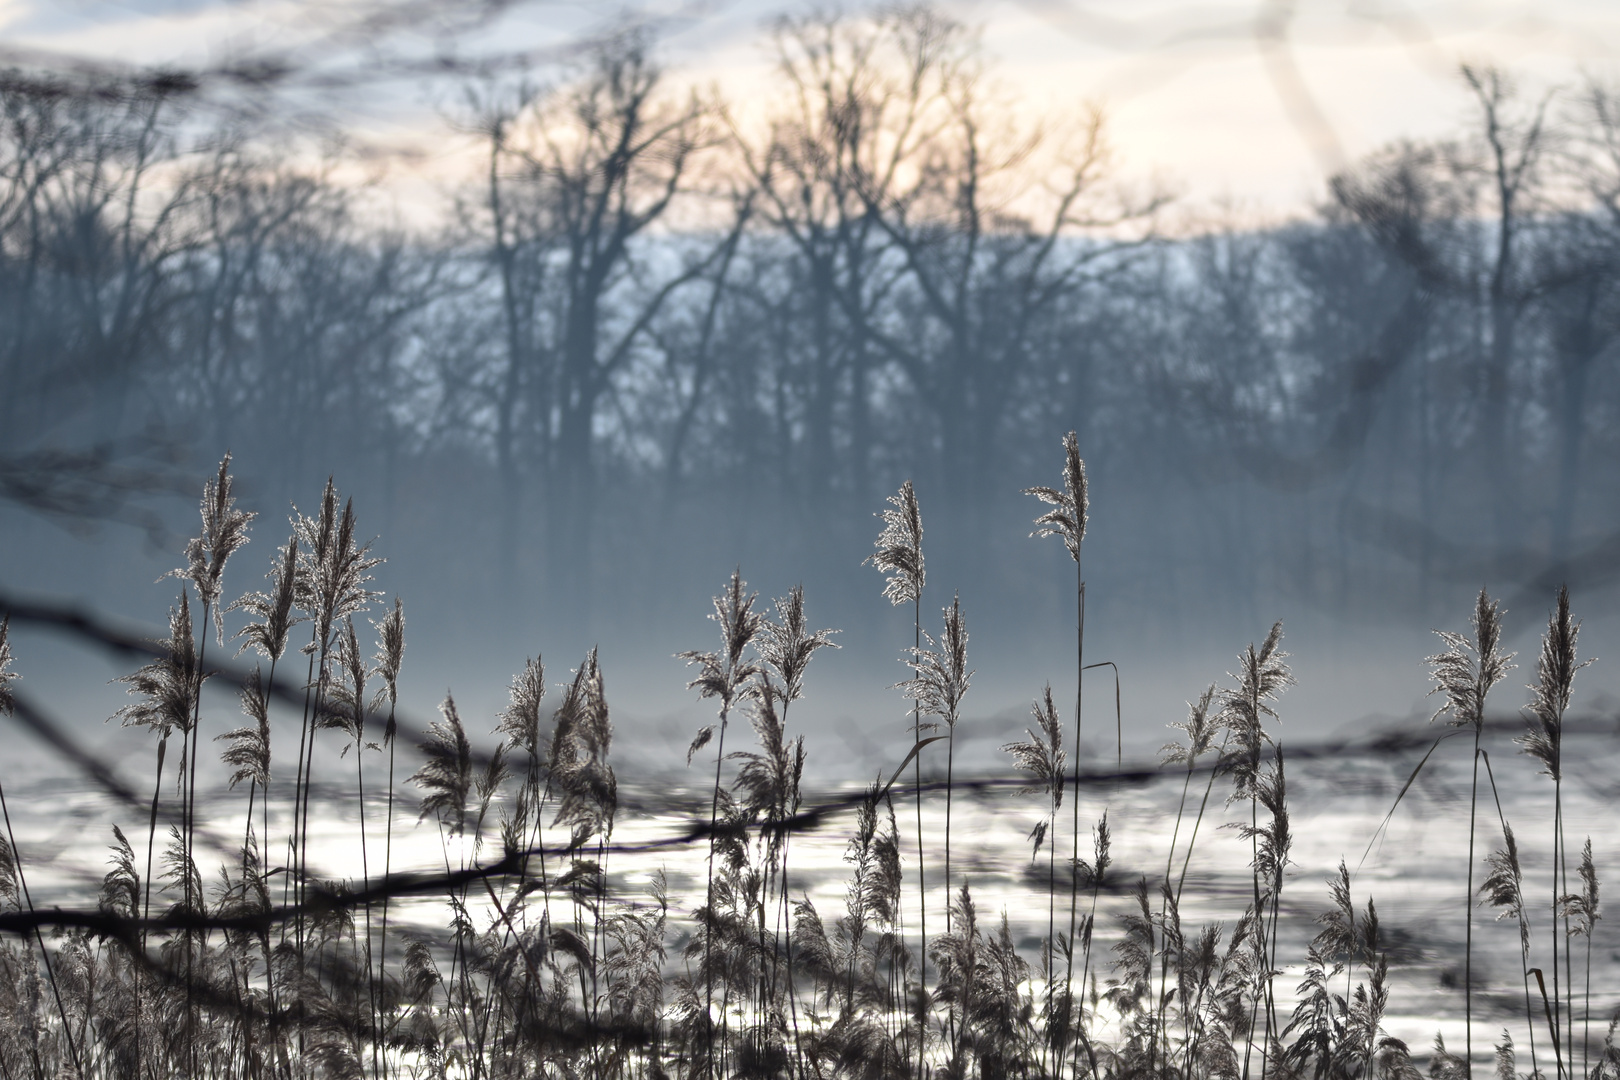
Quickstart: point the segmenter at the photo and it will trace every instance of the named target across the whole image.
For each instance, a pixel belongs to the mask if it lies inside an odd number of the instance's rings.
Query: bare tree
[[[1591,378],[1600,360],[1613,357],[1620,338],[1620,102],[1614,90],[1590,83],[1581,97],[1569,125],[1577,135],[1567,145],[1566,169],[1590,202],[1558,214],[1534,254],[1537,278],[1548,283],[1540,305],[1554,360],[1558,450],[1550,554],[1556,562],[1573,556],[1577,497],[1584,476]]]
[[[1489,334],[1484,370],[1483,410],[1481,420],[1482,459],[1493,501],[1495,535],[1500,544],[1513,538],[1515,480],[1509,452],[1509,392],[1521,318],[1540,285],[1529,277],[1522,234],[1535,207],[1541,168],[1550,146],[1552,133],[1545,123],[1550,94],[1526,110],[1517,107],[1516,88],[1505,73],[1495,68],[1478,68],[1465,64],[1461,70],[1478,103],[1483,156],[1481,167],[1490,188],[1495,215],[1493,245],[1486,266],[1486,304]]]
[[[860,174],[860,195],[907,272],[883,325],[871,327],[871,338],[903,371],[937,422],[942,476],[957,506],[977,506],[987,497],[1011,405],[1031,367],[1034,338],[1062,305],[1081,302],[1083,291],[1123,249],[1143,239],[1117,239],[1126,225],[1146,222],[1162,200],[1112,198],[1101,185],[1108,161],[1101,113],[1092,109],[1068,138],[1018,124],[1010,113],[993,107],[970,37],[963,28],[928,10],[910,10],[886,26],[906,67],[893,78],[897,91],[879,121],[891,126],[892,168]]]
[[[87,91],[62,81],[10,73],[0,83],[0,112],[6,128],[0,136],[0,228],[4,237],[10,318],[4,440],[15,447],[42,437],[46,422],[60,439],[62,416],[78,414],[103,438],[116,437],[130,420],[125,410],[145,365],[159,357],[169,304],[167,268],[195,243],[181,219],[191,194],[186,182],[169,179],[182,152],[178,132],[183,110],[168,88],[132,80]]]
[[[600,406],[671,295],[699,278],[728,249],[728,243],[685,245],[673,240],[658,251],[641,251],[636,244],[687,197],[699,193],[695,157],[717,143],[713,104],[697,96],[679,97],[666,92],[646,35],[631,31],[594,46],[587,71],[576,83],[508,113],[496,112],[488,127],[491,149],[489,199],[508,335],[508,370],[520,384],[534,357],[545,357],[533,379],[528,420],[542,435],[549,582],[566,591],[579,583],[590,553],[589,536],[596,503],[595,447]],[[549,250],[531,260],[529,280],[517,280],[515,200],[532,201],[530,239],[544,239]],[[517,408],[513,395],[505,393],[496,411]],[[531,302],[544,316],[524,317]],[[497,428],[516,426],[510,415]]]
[[[498,562],[504,576],[516,584],[520,579],[517,552],[522,521],[525,490],[524,459],[538,456],[540,471],[546,471],[551,444],[553,353],[544,348],[544,310],[551,258],[559,241],[542,184],[536,183],[535,169],[509,146],[512,130],[539,97],[538,89],[525,80],[508,89],[490,81],[468,92],[476,133],[487,142],[487,169],[481,209],[487,215],[488,253],[499,291],[499,323],[504,354],[501,370],[491,386],[495,421],[493,437],[500,492]]]
[[[881,360],[872,342],[872,327],[901,270],[862,189],[890,189],[914,147],[908,130],[922,101],[898,85],[896,17],[862,19],[819,15],[779,21],[775,33],[777,71],[787,92],[758,146],[739,138],[742,161],[759,192],[763,218],[796,252],[804,280],[800,314],[805,322],[804,368],[805,494],[811,508],[824,506],[839,468],[835,459],[838,413],[847,412],[847,496],[851,505],[867,502],[873,446],[872,377]]]

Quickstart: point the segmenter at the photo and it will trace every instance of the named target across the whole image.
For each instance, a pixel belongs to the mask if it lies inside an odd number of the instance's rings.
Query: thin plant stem
[[[322,710],[325,706],[325,688],[327,668],[327,648],[323,642],[317,664],[319,675],[314,690],[314,696],[309,725],[309,735],[304,770],[304,795],[299,834],[300,939],[299,955],[302,962],[304,950],[302,923],[302,908],[308,894],[309,884],[308,861],[308,823],[313,784],[313,762],[316,744],[316,735]]]
[[[1562,844],[1561,769],[1561,740],[1554,746],[1554,760],[1555,806],[1553,824],[1552,896],[1550,909],[1551,921],[1553,996],[1554,1021],[1561,1025],[1567,1012],[1562,991],[1568,988],[1567,973],[1562,982],[1559,961],[1561,936],[1565,937],[1563,953],[1567,971],[1568,960],[1567,935],[1567,918],[1563,920],[1564,935],[1560,935],[1560,898],[1562,894],[1561,884],[1567,888],[1567,878],[1560,882],[1560,871],[1563,860]],[[1571,1067],[1573,1063],[1572,1028],[1564,1040],[1565,1045],[1571,1048]]]
[[[382,900],[382,907],[377,984],[378,1011],[380,1016],[386,1003],[387,953],[389,911],[391,890],[385,890]],[[389,741],[389,758],[385,834],[385,857],[384,882],[391,876],[391,850],[395,780],[395,754],[397,738],[391,737]],[[388,1057],[384,1052],[380,1058],[379,1075],[386,1080],[388,1067]],[[388,729],[392,733],[395,723],[395,707],[391,702]],[[378,1030],[378,1041],[382,1041],[383,1031]]]
[[[714,906],[714,873],[715,833],[718,817],[718,798],[720,789],[721,769],[724,758],[724,742],[728,724],[728,709],[722,709],[720,716],[720,728],[717,743],[715,778],[712,790],[706,894],[706,903],[708,924],[705,934],[706,1021],[709,1045],[707,1067],[712,1077],[714,1069],[715,1020],[713,1014],[713,938],[716,921]],[[725,1018],[722,1012],[722,1026]]]
[[[1592,940],[1593,935],[1589,926],[1586,936],[1586,959],[1583,1013],[1583,1032],[1582,1047],[1583,1075],[1590,1076],[1589,1062],[1590,1022],[1591,964]]]
[[[306,778],[304,774],[307,743],[310,737],[310,707],[313,693],[314,657],[312,650],[309,657],[303,708],[300,724],[300,739],[296,761],[294,795],[291,826],[288,838],[287,872],[283,882],[283,903],[287,902],[289,890],[294,904],[300,904],[302,896],[300,878],[298,834],[302,801],[305,796]],[[295,940],[301,954],[303,922],[301,907],[295,923]],[[286,925],[284,922],[282,932],[283,942],[286,935]]]
[[[1200,804],[1199,811],[1195,819],[1176,886],[1176,900],[1179,905],[1196,840],[1218,770],[1219,769],[1211,767],[1205,791]],[[1217,751],[1217,761],[1223,756],[1230,734],[1229,730],[1221,746]]]
[[[369,874],[362,761],[364,746],[359,727],[364,713],[364,704],[357,699],[355,707],[357,728],[356,751],[357,803],[359,818],[360,844],[362,868],[362,890],[368,897],[364,905],[365,946],[364,950],[366,983],[368,990],[368,1005],[370,1009],[370,1038],[373,1046],[374,1068],[378,1026],[375,995],[371,990],[373,982],[372,953],[372,929]]]
[[[210,622],[211,601],[204,595],[197,665],[197,679],[192,690],[192,717],[189,735],[188,776],[185,780],[185,796],[183,801],[184,855],[188,867],[194,863],[194,846],[196,783],[200,745],[200,720],[201,690]],[[195,1076],[196,1014],[194,964],[195,932],[189,928],[185,932],[186,1016],[188,1075]],[[192,876],[188,868],[185,873],[185,895],[188,911],[195,913],[202,908],[202,897],[192,898]]]
[[[1564,974],[1565,1014],[1566,1032],[1565,1045],[1570,1048],[1569,1068],[1573,1073],[1574,1061],[1574,1011],[1572,966],[1568,910],[1560,902],[1558,914],[1562,919]],[[1561,797],[1561,768],[1560,781],[1555,787],[1555,823],[1558,839],[1558,861],[1554,871],[1562,877],[1562,895],[1569,895],[1569,886],[1567,868],[1567,840],[1565,836]],[[1555,931],[1559,929],[1555,920]]]
[[[34,932],[50,984],[75,1075],[83,1075],[76,1042],[66,1014],[51,957],[45,943],[40,925],[36,923]],[[17,844],[3,787],[0,783],[0,811],[4,816],[4,823],[11,848],[14,870],[30,917],[36,914],[23,867],[20,850]]]
[[[1092,933],[1095,923],[1095,916],[1101,881],[1101,874],[1094,874],[1093,878],[1090,905],[1086,926],[1085,943],[1082,967],[1081,988],[1082,999],[1090,977],[1089,970]],[[1084,1039],[1084,1011],[1083,1007],[1078,1011],[1077,1035]],[[1072,938],[1071,940],[1071,963],[1072,961]]]
[[[157,758],[156,778],[151,805],[149,824],[149,838],[146,865],[146,875],[143,882],[142,925],[140,937],[140,946],[144,960],[147,950],[153,853],[155,845],[155,833],[162,782],[162,773],[169,733],[165,731],[160,740]],[[136,1015],[140,1019],[141,990],[144,980],[138,972],[135,979],[135,993]],[[140,1062],[140,1040],[144,1023],[136,1023],[134,1036],[136,1061]]]
[[[1474,726],[1476,736],[1474,749],[1470,805],[1467,889],[1465,896],[1465,1030],[1466,1070],[1471,1076],[1472,1060],[1471,1048],[1472,1014],[1472,979],[1471,972],[1472,950],[1472,909],[1474,892],[1472,883],[1474,874],[1477,797],[1477,783],[1481,750],[1480,744],[1483,725],[1482,720],[1477,720]],[[1562,1074],[1561,1058],[1558,1073]]]
[[[1530,1051],[1532,1059],[1532,1076],[1538,1075],[1539,1071],[1535,1046],[1533,1009],[1528,980],[1529,974],[1526,968],[1522,973],[1522,978]],[[1494,774],[1488,758],[1488,752],[1481,751],[1481,756],[1485,765],[1500,823],[1505,837],[1509,831],[1494,779]],[[1528,921],[1522,910],[1522,897],[1518,916],[1526,944],[1529,939]],[[1526,966],[1521,962],[1521,969]],[[1527,944],[1524,951],[1528,952]]]
[[[1085,607],[1086,590],[1078,547],[1074,553],[1077,587],[1077,625],[1076,646],[1077,676],[1073,781],[1073,794],[1071,810],[1071,829],[1072,839],[1069,940],[1065,981],[1073,997],[1073,958],[1076,929],[1078,894],[1079,836],[1082,741]],[[1082,975],[1082,996],[1089,962],[1089,940]],[[1061,1062],[1065,1056],[1065,1048],[1060,1045],[1058,1056]],[[1083,1005],[1079,1011],[1083,1018]],[[1093,910],[1095,906],[1095,893],[1094,889]]]
[[[926,913],[926,892],[925,853],[922,824],[922,787],[920,773],[920,752],[915,752],[913,757],[918,854],[918,871],[919,931],[921,944],[918,967],[921,998],[927,1002],[927,965],[928,943]],[[926,1005],[919,1010],[918,1035],[918,1080],[926,1080],[926,1023],[928,1011]],[[913,660],[920,660],[920,589],[914,596],[914,639]],[[921,733],[921,704],[919,700],[913,710],[914,751],[920,749]]]
[[[266,997],[269,1003],[271,1022],[267,1033],[270,1037],[272,1053],[279,1045],[274,1018],[277,1014],[273,964],[268,945],[268,930],[261,939],[264,947]],[[261,814],[263,825],[260,842],[261,876],[268,872],[270,843],[269,822],[270,794],[269,751],[268,744],[266,750],[265,796],[261,803]],[[274,700],[274,680],[279,657],[273,655],[265,688],[265,708]],[[249,816],[251,820],[251,804]]]
[[[1065,1038],[1072,1013],[1072,990],[1066,985],[1061,996],[1054,993],[1057,942],[1055,935],[1055,858],[1056,844],[1054,835],[1048,845],[1048,927],[1045,970],[1048,1018],[1049,1029],[1052,1022],[1057,1022],[1060,1040]],[[1049,1054],[1055,1054],[1053,1064],[1056,1080],[1061,1080],[1064,1056],[1062,1050],[1052,1045],[1052,1040],[1048,1038],[1042,1048],[1042,1062],[1047,1061]],[[1049,828],[1055,833],[1056,806],[1052,806],[1048,814]],[[1058,1000],[1063,1001],[1064,1015],[1054,1021],[1053,1011]],[[1061,776],[1055,781],[1061,789]],[[1068,947],[1072,954],[1072,940]]]
[[[949,724],[947,743],[947,767],[944,869],[944,883],[947,897],[951,895],[951,854],[952,798],[954,775],[954,733],[955,723],[953,718]],[[949,904],[947,904],[947,932],[951,932],[952,924]]]

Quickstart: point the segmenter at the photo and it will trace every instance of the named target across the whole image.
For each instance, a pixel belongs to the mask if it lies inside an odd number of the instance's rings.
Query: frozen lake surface
[[[1358,909],[1375,900],[1392,971],[1385,1030],[1425,1056],[1438,1032],[1452,1051],[1461,1052],[1471,735],[1461,733],[1441,743],[1391,816],[1395,798],[1442,727],[1398,748],[1303,746],[1286,760],[1293,842],[1280,910],[1278,991],[1289,1009],[1317,918],[1331,906],[1325,881],[1345,860]],[[985,924],[1005,913],[1026,959],[1036,967],[1048,910],[1046,854],[1033,862],[1028,834],[1044,814],[1043,795],[1022,795],[1010,765],[998,775],[959,776],[952,804],[952,886],[968,881]],[[140,852],[147,834],[145,817],[81,782],[36,780],[7,785],[8,806],[36,907],[93,906],[116,821]],[[678,967],[690,910],[703,900],[706,843],[662,843],[707,820],[708,794],[696,764],[691,772],[649,784],[623,775],[608,879],[615,895],[635,901],[654,872],[664,870],[671,889],[670,962]],[[1093,827],[1105,810],[1112,830],[1114,863],[1098,899],[1092,969],[1105,987],[1120,920],[1140,879],[1156,890],[1164,877],[1186,773],[1180,768],[1145,769],[1126,778],[1086,779],[1080,801],[1081,855],[1090,858]],[[1480,769],[1475,888],[1485,856],[1503,843],[1496,801],[1518,836],[1532,930],[1532,964],[1549,970],[1553,785],[1515,746],[1506,730],[1486,737],[1490,770]],[[1592,722],[1567,736],[1563,798],[1567,843],[1572,862],[1589,836],[1599,876],[1607,882],[1620,866],[1620,739],[1609,722]],[[1216,778],[1190,861],[1180,915],[1190,937],[1206,922],[1232,926],[1251,896],[1250,845],[1232,825],[1249,821],[1249,803],[1227,804],[1231,780]],[[1511,1031],[1527,1069],[1522,973],[1516,924],[1474,908],[1475,1060],[1483,1065],[1502,1029]],[[791,840],[792,893],[809,897],[829,923],[844,912],[845,848],[855,816],[848,810],[827,815]],[[394,802],[393,869],[441,872],[499,854],[494,825],[485,849],[443,838],[432,819],[417,823],[418,791],[401,783]],[[359,880],[363,869],[354,793],[331,786],[314,803],[310,858],[325,878]],[[1620,997],[1620,931],[1600,920],[1592,943],[1593,1043],[1599,1043]],[[209,792],[202,876],[209,883],[242,834],[246,790]],[[931,789],[921,802],[930,934],[943,930],[945,796]],[[892,792],[906,877],[904,931],[913,942],[918,924],[916,805],[908,771]],[[384,862],[386,793],[368,791],[365,866],[375,875]],[[430,935],[443,930],[448,908],[440,897],[398,902],[395,917]],[[1060,859],[1069,853],[1071,804],[1068,791],[1058,819],[1058,923],[1065,929],[1068,896]],[[1192,776],[1175,858],[1177,873],[1208,776]],[[276,785],[270,834],[285,836],[288,800]],[[851,788],[807,791],[806,809],[860,792]],[[1577,938],[1574,971],[1579,987],[1586,943]],[[374,756],[368,760],[368,786],[379,779]],[[565,842],[560,829],[547,832],[548,846]]]

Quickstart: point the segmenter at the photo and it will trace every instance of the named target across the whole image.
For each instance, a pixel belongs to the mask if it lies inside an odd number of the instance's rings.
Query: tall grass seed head
[[[21,676],[12,669],[13,655],[9,639],[9,614],[0,618],[0,715],[11,716],[16,703],[9,685]]]
[[[1024,494],[1033,496],[1055,508],[1035,519],[1036,530],[1031,533],[1032,537],[1059,536],[1078,565],[1088,522],[1089,501],[1085,465],[1078,452],[1077,434],[1071,430],[1063,438],[1065,457],[1063,491],[1041,486],[1024,489]]]
[[[884,526],[877,539],[875,552],[864,561],[888,576],[885,583],[884,595],[894,606],[917,601],[926,582],[925,564],[921,544],[923,531],[918,500],[912,483],[909,479],[904,482],[896,495],[887,497],[891,507],[880,513]]]
[[[232,454],[226,453],[221,462],[216,476],[205,483],[200,509],[202,528],[200,535],[189,541],[186,550],[187,566],[164,575],[190,579],[201,601],[211,610],[217,638],[223,644],[223,611],[220,602],[223,571],[230,556],[247,542],[247,526],[257,514],[236,509],[229,469]]]

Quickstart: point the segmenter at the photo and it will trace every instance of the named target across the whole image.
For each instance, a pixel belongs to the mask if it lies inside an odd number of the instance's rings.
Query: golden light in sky
[[[1463,61],[1499,65],[1533,97],[1555,91],[1573,99],[1586,79],[1611,79],[1620,59],[1620,5],[1592,0],[1410,0],[1142,0],[1130,3],[1083,0],[955,0],[938,6],[980,33],[991,87],[1031,116],[1062,116],[1094,103],[1105,108],[1117,175],[1166,185],[1194,212],[1272,218],[1306,209],[1322,197],[1324,178],[1339,166],[1399,138],[1440,137],[1456,130],[1469,105],[1457,68]],[[343,131],[360,146],[391,196],[411,204],[460,173],[463,149],[447,122],[457,97],[455,74],[491,61],[526,64],[541,83],[567,63],[579,41],[627,18],[655,24],[674,79],[719,88],[743,124],[769,102],[774,88],[770,28],[779,19],[826,8],[783,0],[669,0],[618,7],[541,0],[527,4],[307,2],[288,0],[142,2],[5,0],[0,16],[11,59],[34,64],[174,65],[185,68],[299,69],[276,86],[276,104],[251,107]]]

